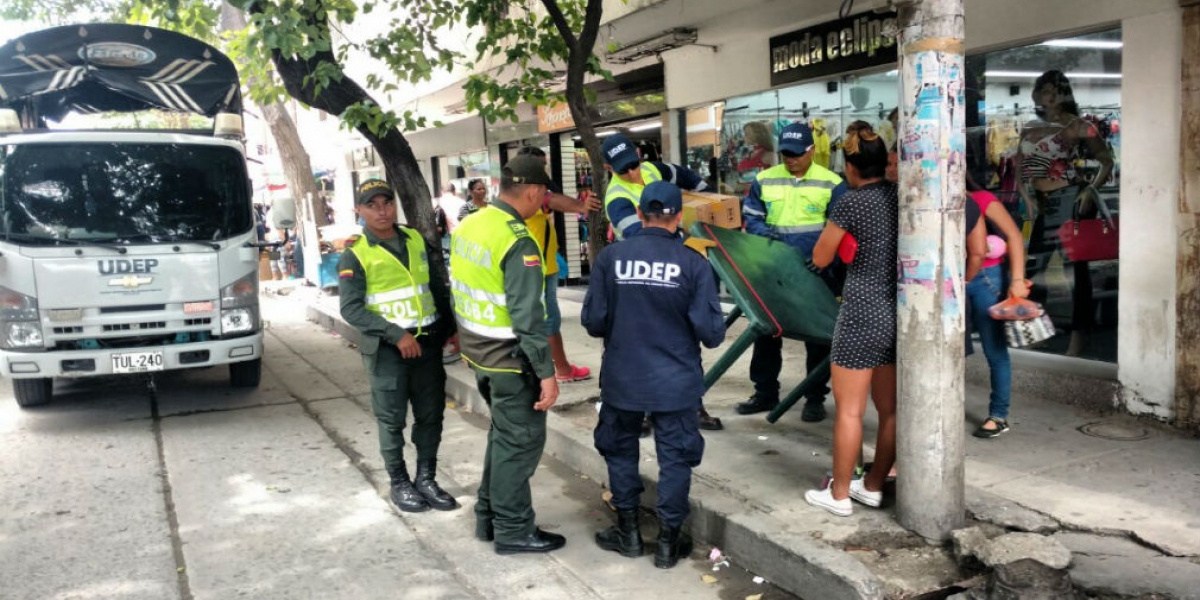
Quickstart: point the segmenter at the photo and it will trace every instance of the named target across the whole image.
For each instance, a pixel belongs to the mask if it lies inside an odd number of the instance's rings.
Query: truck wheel
[[[233,363],[229,365],[231,386],[237,388],[257,388],[260,382],[262,362],[261,358],[256,358],[252,360]]]
[[[52,398],[53,390],[53,378],[25,378],[25,379],[12,379],[13,390],[16,401],[21,408],[43,405],[49,403]]]

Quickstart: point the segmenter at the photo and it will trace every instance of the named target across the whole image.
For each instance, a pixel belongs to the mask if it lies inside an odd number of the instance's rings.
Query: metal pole
[[[932,541],[943,540],[964,522],[964,283],[965,117],[964,94],[964,0],[916,0],[900,9],[900,173],[898,321],[898,520],[903,526]]]

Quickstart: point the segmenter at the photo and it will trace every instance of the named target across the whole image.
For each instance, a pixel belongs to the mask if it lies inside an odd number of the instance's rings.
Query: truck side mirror
[[[290,197],[281,197],[273,200],[271,213],[272,223],[275,228],[280,229],[290,229],[296,227],[296,208],[294,199]]]

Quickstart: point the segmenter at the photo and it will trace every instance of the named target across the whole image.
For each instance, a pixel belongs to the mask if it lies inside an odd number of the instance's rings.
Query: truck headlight
[[[239,279],[225,287],[221,291],[221,330],[223,335],[255,332],[258,328],[258,281],[256,272],[252,272],[246,276]]]
[[[255,323],[254,312],[248,308],[237,308],[237,309],[222,310],[221,323],[221,330],[223,334],[244,333],[255,331]]]
[[[36,298],[15,291],[0,285],[0,347],[7,349],[30,348],[39,348],[43,346],[43,338]]]
[[[18,321],[16,322],[8,322],[2,344],[5,349],[39,348],[43,346],[43,338],[40,324],[36,321]]]

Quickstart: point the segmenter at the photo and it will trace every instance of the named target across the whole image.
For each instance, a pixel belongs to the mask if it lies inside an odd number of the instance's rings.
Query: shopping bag
[[[1041,316],[1030,319],[1005,321],[1005,331],[1008,345],[1013,348],[1027,348],[1041,343],[1055,335],[1055,330],[1049,315],[1043,314]]]
[[[1119,222],[1117,217],[1112,216],[1105,202],[1097,194],[1096,199],[1099,210],[1097,217],[1093,219],[1080,219],[1079,212],[1080,203],[1076,201],[1073,211],[1073,218],[1062,225],[1058,231],[1065,255],[1070,262],[1086,262],[1118,259],[1119,253]]]
[[[1034,319],[1042,316],[1046,313],[1041,305],[1027,299],[1017,298],[1010,293],[1006,299],[988,308],[988,314],[994,320],[1015,321]]]

